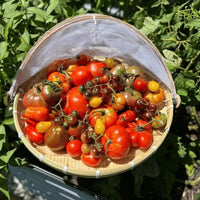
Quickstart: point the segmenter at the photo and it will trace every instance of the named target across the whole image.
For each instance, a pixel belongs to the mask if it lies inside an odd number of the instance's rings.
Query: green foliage
[[[13,123],[12,110],[10,105],[5,104],[4,98],[6,93],[9,89],[14,76],[27,53],[39,38],[43,34],[56,24],[65,19],[80,14],[84,14],[90,12],[101,13],[117,17],[133,25],[149,38],[161,52],[173,77],[177,92],[181,98],[181,108],[177,109],[175,115],[174,123],[169,134],[164,143],[152,158],[146,161],[132,172],[93,182],[91,189],[111,199],[130,199],[129,194],[133,198],[150,199],[150,196],[167,199],[171,199],[173,187],[179,177],[178,172],[181,169],[186,170],[186,175],[191,176],[194,174],[195,166],[200,165],[200,161],[198,157],[200,148],[199,138],[200,122],[198,114],[200,102],[200,52],[199,48],[200,44],[200,0],[178,0],[174,1],[170,0],[151,0],[147,1],[137,0],[95,0],[91,1],[69,0],[5,0],[0,2],[0,180],[1,190],[9,199],[9,194],[7,190],[7,181],[6,177],[8,164],[19,165],[27,164],[18,159],[15,155],[21,143],[18,138]],[[127,192],[120,191],[120,187],[126,180],[128,176],[132,183],[123,189]],[[85,3],[89,3],[91,9],[86,10]],[[189,137],[193,134],[197,135],[196,139]],[[191,112],[186,112],[187,107],[191,108]],[[198,193],[194,199],[199,199]],[[189,122],[193,122],[192,126]]]

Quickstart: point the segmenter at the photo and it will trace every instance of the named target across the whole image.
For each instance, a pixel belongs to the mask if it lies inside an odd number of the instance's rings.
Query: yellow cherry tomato
[[[101,119],[97,119],[96,122],[94,129],[95,133],[99,135],[103,134],[105,131],[105,125],[102,121]]]
[[[94,96],[89,100],[89,104],[92,108],[96,108],[99,107],[102,102],[102,98]]]
[[[106,64],[108,68],[110,68],[114,67],[115,63],[115,61],[114,60],[110,58],[106,58],[105,61]]]
[[[36,124],[36,129],[38,132],[43,133],[47,131],[48,128],[49,130],[50,126],[51,128],[52,122],[48,121],[41,121]]]
[[[155,92],[159,91],[159,89],[160,87],[158,82],[152,80],[148,82],[148,88],[151,92]]]

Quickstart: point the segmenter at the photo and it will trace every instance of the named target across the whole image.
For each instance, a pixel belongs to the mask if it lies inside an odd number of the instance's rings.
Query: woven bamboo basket
[[[132,169],[150,157],[160,146],[162,144],[168,133],[172,122],[175,102],[177,103],[177,97],[172,78],[165,64],[161,55],[154,45],[134,27],[118,19],[104,15],[94,14],[87,14],[68,19],[58,24],[41,37],[39,40],[28,53],[24,61],[20,67],[12,86],[10,90],[10,96],[13,96],[14,100],[14,121],[19,137],[30,152],[42,162],[51,167],[61,172],[82,177],[106,177],[121,173]],[[91,167],[84,165],[80,159],[75,159],[71,157],[64,151],[54,152],[44,145],[37,145],[29,141],[29,140],[25,135],[25,124],[21,117],[21,113],[24,109],[22,101],[23,96],[27,90],[40,81],[46,78],[45,67],[54,60],[62,58],[72,57],[80,53],[84,53],[88,54],[92,57],[96,56],[109,57],[120,57],[130,63],[133,62],[147,70],[146,72],[158,80],[164,90],[165,95],[165,99],[162,110],[168,117],[166,126],[162,130],[153,131],[154,141],[152,145],[148,150],[144,151],[137,149],[132,149],[125,158],[117,161],[110,160],[106,157],[103,158],[103,162],[97,167]],[[154,58],[151,64],[145,63],[149,55],[141,61],[140,58],[145,57],[146,52],[140,54],[141,51],[136,50],[135,53],[128,49],[129,53],[125,51],[127,50],[123,45],[123,41],[126,37],[126,32],[132,34],[137,37],[134,41],[138,45],[133,44],[133,49],[137,46],[137,48],[142,46],[143,49],[149,48],[149,54]],[[111,28],[110,31],[114,26],[118,30],[122,30],[122,32],[119,31],[118,35],[108,31],[109,36],[108,40],[113,37],[113,42],[109,44],[104,41],[106,35],[97,35],[102,28],[106,29],[107,26]],[[68,40],[66,42],[64,36],[71,32],[71,37],[75,37],[78,41]],[[85,36],[81,30],[88,26]],[[129,38],[125,43],[131,47],[131,42]],[[54,45],[57,43],[60,47],[60,48]],[[118,42],[120,46],[115,46]],[[116,38],[120,35],[123,37]],[[78,39],[82,37],[82,41]],[[89,35],[87,31],[90,30]],[[131,39],[132,35],[129,36]],[[132,52],[133,56],[130,55]]]

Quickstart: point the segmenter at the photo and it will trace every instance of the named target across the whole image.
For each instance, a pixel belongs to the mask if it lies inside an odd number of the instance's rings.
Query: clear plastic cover
[[[12,97],[16,94],[17,90],[23,82],[27,80],[55,60],[60,59],[73,57],[81,53],[85,53],[91,56],[99,56],[123,58],[130,65],[136,63],[154,76],[158,80],[164,83],[169,88],[172,93],[173,98],[176,98],[176,93],[172,77],[168,69],[165,64],[161,55],[152,43],[135,28],[129,24],[115,18],[104,15],[94,14],[89,14],[85,15],[80,15],[66,20],[58,24],[43,35],[28,53],[24,61],[21,65],[17,73],[9,92],[10,96]]]

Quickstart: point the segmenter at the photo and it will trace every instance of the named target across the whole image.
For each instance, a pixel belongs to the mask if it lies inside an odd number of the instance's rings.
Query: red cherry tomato
[[[137,131],[142,131],[146,130],[150,132],[152,132],[152,125],[148,122],[141,119],[138,119],[135,124],[135,122],[128,123],[127,126],[132,128],[136,130]]]
[[[147,149],[152,145],[153,141],[153,136],[150,132],[145,130],[146,131],[143,131],[138,133],[138,147],[141,149],[145,150]]]
[[[82,119],[85,115],[88,109],[88,102],[84,97],[79,91],[78,87],[73,87],[68,93],[66,97],[67,99],[66,98],[66,103],[64,107],[64,111],[69,114],[71,114],[72,111],[76,110],[78,113],[78,117]]]
[[[134,121],[136,117],[135,112],[131,110],[128,110],[120,114],[118,120],[117,119],[116,124],[122,125],[122,126],[126,127],[127,125],[127,123]]]
[[[147,90],[148,86],[148,81],[139,77],[135,79],[133,83],[133,88],[137,91],[141,92],[145,92]]]
[[[81,156],[81,160],[84,164],[92,167],[96,167],[97,166],[101,163],[102,159],[102,155],[101,155],[98,157],[94,157],[90,154],[88,154],[82,153]]]
[[[68,154],[72,157],[78,157],[80,156],[82,152],[81,150],[82,142],[80,140],[76,139],[75,140],[69,141],[66,146],[66,150]]]
[[[33,127],[29,125],[25,127],[25,132],[26,132],[28,136],[31,141],[36,143],[39,144],[43,143],[44,141],[44,134],[38,132],[35,127]]]
[[[114,125],[106,129],[106,130],[102,138],[101,139],[101,143],[102,141],[104,151],[109,158],[116,160],[124,158],[126,156],[130,149],[130,138],[129,134],[124,127],[123,127],[119,125]]]
[[[94,62],[90,62],[88,66],[90,70],[93,77],[100,76],[104,75],[104,70],[101,69],[105,67],[107,68],[106,64],[102,62],[96,61],[92,61]]]
[[[148,121],[145,121],[141,119],[138,119],[136,122],[137,126],[140,126],[140,128],[144,128],[144,130],[146,130],[150,132],[152,132],[152,126],[149,122],[148,124]]]
[[[82,85],[83,85],[88,81],[92,79],[92,75],[89,68],[85,66],[79,66],[81,67],[76,67],[73,71],[71,76],[73,84],[77,86]]]

